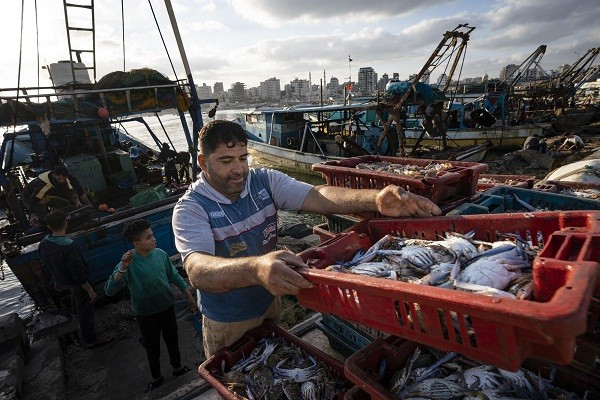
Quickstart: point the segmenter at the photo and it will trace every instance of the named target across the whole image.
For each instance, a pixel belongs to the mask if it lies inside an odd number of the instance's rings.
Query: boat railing
[[[11,126],[15,124],[15,120],[19,117],[17,107],[44,107],[34,113],[46,118],[52,123],[68,122],[72,121],[97,120],[104,117],[96,113],[101,106],[109,111],[111,117],[118,117],[149,112],[156,112],[165,109],[177,108],[181,100],[189,98],[189,85],[180,81],[167,84],[114,88],[82,90],[73,90],[60,92],[61,87],[50,87],[26,88],[25,94],[18,95],[12,94],[8,96],[2,93],[19,91],[13,88],[5,89],[0,89],[0,104],[5,108],[0,110],[0,126]],[[59,100],[72,99],[75,105],[70,109],[75,113],[69,117],[59,116],[54,112]],[[26,125],[32,123],[37,123],[37,117],[34,121],[29,114],[30,119],[19,118],[17,125]],[[144,95],[143,107],[134,103],[135,96]],[[76,102],[88,101],[92,104],[87,110],[83,107],[78,107]],[[33,90],[55,90],[51,93],[42,93],[32,94],[26,93]],[[172,91],[172,96],[168,95],[170,101],[166,103],[162,100],[169,91]],[[115,105],[114,98],[119,98],[123,104]],[[90,114],[90,108],[96,112]],[[14,114],[7,117],[7,112]],[[11,109],[5,107],[7,102]]]

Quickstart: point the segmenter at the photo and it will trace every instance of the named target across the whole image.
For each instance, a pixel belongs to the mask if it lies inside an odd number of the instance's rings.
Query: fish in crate
[[[215,354],[200,366],[199,373],[205,379],[225,398],[230,399],[342,399],[349,384],[343,374],[343,365],[336,360],[278,326],[268,319],[260,326],[246,333],[239,341]]]
[[[486,242],[472,239],[473,232],[463,234],[447,232],[443,240],[410,239],[386,235],[365,251],[358,251],[350,262],[331,265],[329,270],[384,278],[418,284],[461,290],[493,296],[526,299],[530,297],[533,291],[533,283],[531,270],[533,259],[540,249],[529,241],[514,234],[499,234],[505,239],[493,242]],[[539,243],[544,243],[540,237]]]
[[[374,399],[495,399],[568,399],[572,400],[598,398],[598,378],[590,380],[577,376],[579,372],[569,367],[557,367],[551,364],[532,360],[514,372],[475,361],[455,352],[447,352],[395,337],[390,337],[387,341],[379,340],[346,359],[345,367],[346,375],[370,395]]]

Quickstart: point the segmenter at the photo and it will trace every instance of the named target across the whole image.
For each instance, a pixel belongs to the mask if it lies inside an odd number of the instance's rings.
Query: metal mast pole
[[[192,169],[193,179],[195,180],[197,176],[197,160],[198,138],[198,134],[203,124],[202,120],[200,103],[187,58],[173,10],[170,0],[164,0],[165,4],[180,54],[190,88],[190,93],[192,101],[192,105],[190,109],[190,114],[192,118],[193,124],[192,142],[189,150],[192,157]]]

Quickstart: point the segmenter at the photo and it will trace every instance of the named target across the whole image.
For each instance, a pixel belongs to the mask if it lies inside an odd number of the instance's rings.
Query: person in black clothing
[[[77,317],[83,339],[86,343],[87,348],[93,348],[105,343],[98,340],[95,330],[94,303],[97,299],[97,295],[88,281],[89,269],[79,249],[72,239],[65,236],[67,227],[66,213],[59,211],[55,211],[45,216],[44,223],[52,232],[43,239],[39,246],[39,252],[42,264],[48,271],[57,290],[69,290],[71,297],[71,306]]]
[[[57,166],[54,170],[43,173],[26,185],[21,195],[23,201],[30,214],[30,222],[32,226],[38,226],[38,219],[46,215],[48,211],[48,206],[52,209],[59,209],[74,205],[81,206],[82,202],[86,204],[91,204],[80,183],[77,179],[70,174],[65,166]]]
[[[534,134],[526,138],[523,147],[523,149],[527,149],[534,150],[538,151],[542,153],[546,153],[547,148],[547,144],[538,134]]]
[[[167,180],[167,184],[170,185],[172,184],[172,179],[174,179],[179,186],[180,180],[176,166],[177,152],[171,149],[168,143],[163,143],[161,151],[157,159],[164,164],[165,176]]]

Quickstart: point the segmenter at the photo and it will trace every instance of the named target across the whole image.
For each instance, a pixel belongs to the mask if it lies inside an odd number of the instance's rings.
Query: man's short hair
[[[141,234],[148,229],[152,227],[149,221],[145,219],[139,219],[141,220],[136,220],[126,224],[123,230],[123,234],[128,241],[133,242],[141,239]]]
[[[66,177],[68,177],[69,173],[68,169],[64,166],[60,165],[60,166],[55,167],[52,174]]]
[[[67,219],[66,215],[63,211],[57,210],[46,215],[43,219],[46,226],[53,231],[62,229]]]
[[[200,153],[206,156],[213,153],[222,143],[231,148],[239,144],[247,145],[248,140],[246,133],[242,126],[234,122],[222,120],[213,120],[203,126],[199,133],[199,137]]]

